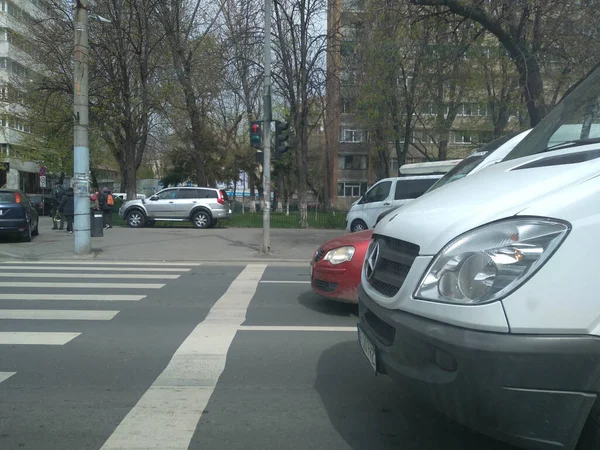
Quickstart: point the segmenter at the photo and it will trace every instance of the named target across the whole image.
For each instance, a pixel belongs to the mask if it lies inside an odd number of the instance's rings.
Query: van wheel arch
[[[352,223],[350,228],[351,232],[358,232],[368,230],[368,227],[366,223],[361,219],[355,219]]]

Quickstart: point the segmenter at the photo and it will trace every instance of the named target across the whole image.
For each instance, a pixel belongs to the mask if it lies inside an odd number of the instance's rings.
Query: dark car
[[[37,211],[39,216],[43,216],[50,215],[54,201],[54,197],[50,195],[36,194],[27,194],[32,204]]]
[[[18,190],[0,189],[0,235],[13,234],[18,234],[27,242],[31,241],[31,237],[38,234],[38,213],[26,194]]]

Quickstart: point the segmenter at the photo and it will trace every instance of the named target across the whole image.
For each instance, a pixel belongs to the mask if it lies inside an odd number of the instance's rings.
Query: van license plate
[[[377,356],[376,349],[372,342],[361,330],[359,326],[357,326],[359,343],[365,355],[369,361],[376,374],[377,372]]]

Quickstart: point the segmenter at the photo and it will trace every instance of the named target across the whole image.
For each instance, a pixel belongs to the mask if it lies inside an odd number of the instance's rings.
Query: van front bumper
[[[600,390],[600,338],[589,336],[546,336],[493,333],[465,329],[419,317],[405,312],[383,308],[370,299],[359,285],[359,330],[375,348],[377,372],[389,375],[405,387],[407,391],[430,404],[458,422],[509,443],[531,449],[574,449],[582,429]]]

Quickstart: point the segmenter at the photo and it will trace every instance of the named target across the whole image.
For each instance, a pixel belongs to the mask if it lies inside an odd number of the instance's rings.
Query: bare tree
[[[160,2],[156,0],[106,0],[99,11],[112,22],[98,27],[92,35],[91,53],[96,64],[94,70],[95,86],[95,118],[101,125],[102,135],[119,165],[121,176],[121,189],[131,198],[135,198],[137,172],[143,160],[151,127],[152,112],[156,109],[150,90],[156,79],[156,69],[160,62],[160,53],[156,51],[162,41],[162,35],[156,32],[156,23],[150,12]]]
[[[220,55],[225,50],[216,43],[214,30],[222,11],[222,5],[200,0],[164,0],[158,2],[155,11],[162,26],[172,59],[172,66],[179,88],[183,101],[189,124],[191,147],[195,154],[196,172],[196,181],[198,185],[207,185],[206,163],[210,149],[206,145],[207,128],[204,120],[210,107],[209,103],[215,86],[211,83],[206,83],[202,75],[212,74],[209,78],[222,73],[222,59]]]
[[[308,156],[310,127],[309,117],[313,98],[321,92],[320,85],[325,83],[324,68],[325,64],[326,40],[325,31],[318,28],[324,17],[326,5],[326,0],[274,0],[275,28],[275,67],[273,73],[276,86],[289,108],[289,115],[293,128],[293,137],[292,148],[296,153],[296,162],[298,181],[297,187],[302,227],[307,227]]]
[[[414,5],[440,7],[444,8],[446,12],[477,23],[496,38],[513,62],[519,75],[519,79],[530,120],[531,127],[536,125],[545,115],[549,101],[545,88],[543,68],[543,55],[553,55],[552,66],[565,76],[575,67],[593,65],[598,58],[589,58],[590,53],[583,55],[567,51],[570,57],[557,64],[561,51],[570,46],[574,48],[581,47],[580,40],[582,25],[586,25],[586,33],[597,34],[597,8],[576,0],[568,0],[560,2],[550,2],[546,0],[524,0],[516,1],[494,0],[410,0]],[[562,88],[564,81],[559,80],[555,87]],[[551,96],[550,104],[559,96]],[[432,13],[438,14],[434,9]]]

